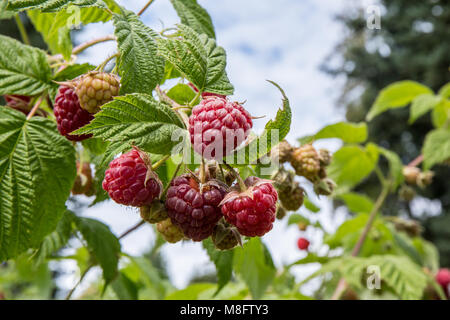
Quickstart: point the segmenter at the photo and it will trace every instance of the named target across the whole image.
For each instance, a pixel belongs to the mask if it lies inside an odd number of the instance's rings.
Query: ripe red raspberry
[[[174,224],[178,225],[183,231],[185,236],[195,241],[202,241],[212,234],[215,226],[222,216],[220,210],[219,205],[225,195],[226,191],[224,187],[212,180],[204,184],[199,184],[197,180],[189,174],[186,174],[173,179],[167,192],[166,205],[169,216]]]
[[[80,107],[78,97],[73,89],[67,86],[61,86],[55,99],[54,112],[56,119],[59,132],[68,139],[74,141],[81,141],[89,138],[93,135],[72,135],[70,133],[82,127],[90,122],[94,118],[91,114]]]
[[[106,170],[104,179],[102,185],[103,189],[108,192],[109,196],[117,203],[130,206],[140,207],[151,204],[153,200],[160,196],[162,189],[161,183],[156,175],[151,168],[150,160],[146,154],[135,147],[134,149],[129,152],[124,154],[112,161],[109,165],[109,169]]]
[[[209,97],[202,100],[199,105],[195,106],[189,119],[189,131],[194,150],[205,158],[210,159],[219,159],[229,154],[241,144],[248,136],[253,125],[250,114],[237,102],[231,102],[223,98],[215,97]]]
[[[297,245],[300,250],[308,250],[308,248],[310,244],[310,243],[307,239],[303,238],[299,238],[297,242]]]
[[[233,191],[229,193],[221,203],[222,212],[228,222],[234,225],[242,235],[251,237],[258,236],[262,236],[271,230],[276,216],[276,203],[278,198],[278,194],[272,184],[266,180],[255,177],[250,177],[245,180],[247,190],[243,191]]]
[[[450,286],[450,269],[449,269],[444,268],[439,270],[435,278],[437,283],[438,282],[440,284],[444,291],[448,298],[450,295],[450,289],[449,284]]]
[[[213,97],[215,97],[226,98],[226,95],[217,94],[208,92],[203,92],[202,94],[202,98]],[[191,83],[187,84],[197,93],[198,93],[198,89]]]

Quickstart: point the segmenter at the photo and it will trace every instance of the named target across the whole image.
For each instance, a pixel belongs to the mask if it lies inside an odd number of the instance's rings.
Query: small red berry
[[[449,284],[450,286],[450,269],[449,269],[444,268],[439,270],[435,278],[437,283],[438,282],[440,284],[444,291],[448,298],[450,295],[450,289]]]
[[[194,150],[205,158],[210,159],[219,159],[233,152],[248,136],[253,125],[251,116],[238,102],[231,102],[224,98],[216,97],[209,97],[202,100],[199,105],[195,106],[189,119],[189,131]]]
[[[159,197],[162,190],[161,183],[156,174],[152,171],[149,158],[146,154],[136,148],[124,154],[112,161],[109,165],[109,169],[106,170],[104,179],[102,185],[103,188],[115,202],[125,205],[139,207],[151,204],[153,200]]]
[[[297,245],[300,250],[308,250],[308,248],[310,244],[310,243],[307,239],[303,238],[299,238],[297,242]]]
[[[256,177],[250,177],[245,180],[246,190],[242,192],[238,191],[232,191],[225,197],[221,204],[221,209],[223,214],[228,222],[237,227],[240,234],[250,237],[258,236],[262,236],[271,230],[276,216],[276,203],[278,198],[278,194],[272,184],[266,180],[260,179]]]
[[[61,86],[55,99],[54,113],[56,118],[58,131],[68,139],[74,141],[81,141],[89,138],[93,135],[72,135],[70,133],[82,127],[90,122],[94,117],[87,111],[81,108],[78,97],[73,89],[67,86]]]
[[[217,94],[208,92],[203,92],[202,94],[202,98],[213,97],[215,97],[226,98],[226,95]],[[197,93],[198,93],[198,89],[191,83],[187,84]]]
[[[186,174],[173,179],[167,192],[166,205],[169,216],[174,224],[178,226],[182,229],[185,236],[195,241],[201,241],[209,237],[213,232],[215,226],[222,216],[219,205],[226,193],[225,188],[218,183],[211,182],[201,185],[191,175]]]

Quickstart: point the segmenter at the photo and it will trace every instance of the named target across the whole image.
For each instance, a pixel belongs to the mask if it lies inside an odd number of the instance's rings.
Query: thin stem
[[[146,10],[152,3],[155,0],[149,0],[145,6],[137,13],[138,16],[142,15]]]
[[[91,269],[93,266],[92,264],[88,266],[82,274],[79,280],[74,287],[70,290],[65,299],[66,300],[70,300],[74,292],[84,279],[87,274]]]
[[[30,45],[29,37],[28,36],[25,28],[20,18],[19,14],[16,14],[14,17],[22,39],[25,44]]]
[[[170,180],[171,181],[176,177],[180,169],[183,164],[183,162],[180,162],[177,166]],[[170,187],[170,183],[169,182],[163,191],[161,195],[161,199],[164,199],[165,196],[169,187]]]
[[[198,91],[194,98],[193,98],[189,104],[189,106],[190,106],[192,107],[195,102],[199,98],[201,94],[200,91]]]
[[[424,159],[423,155],[421,154],[408,164],[407,166],[415,167],[422,163]]]
[[[230,170],[235,177],[238,181],[239,186],[242,192],[247,190],[247,185],[246,187],[245,183],[241,177],[238,172],[235,171],[233,167],[232,167],[223,160],[223,163],[228,170]]]
[[[375,168],[375,172],[377,176],[380,181],[380,182],[383,186],[386,182],[386,179],[383,174],[381,170],[378,165]]]
[[[100,70],[98,71],[103,72],[103,70],[110,61],[115,58],[119,56],[119,53],[116,53],[110,56],[95,69]]]
[[[184,107],[173,100],[169,97],[167,95],[160,87],[158,84],[155,89],[161,101],[163,101],[167,103],[172,106],[172,108],[179,116],[186,126],[187,127],[189,127],[189,120],[188,116],[184,112],[180,110]]]
[[[120,235],[118,239],[120,240],[127,236],[134,231],[138,229],[147,222],[143,221],[145,220],[141,220],[141,221],[126,231],[121,235]]]
[[[161,166],[164,162],[170,158],[170,155],[166,155],[154,164],[152,166],[152,170],[155,170],[159,168],[159,166]]]
[[[113,35],[109,35],[107,36],[106,36],[95,39],[89,41],[79,45],[73,49],[72,54],[75,55],[80,53],[86,49],[96,44],[109,41],[116,40],[116,37]]]
[[[374,222],[378,212],[383,204],[386,198],[389,193],[391,182],[389,181],[384,185],[382,190],[379,195],[369,216],[368,222],[364,228],[362,233],[351,253],[351,256],[356,257],[359,253],[363,245]],[[345,279],[341,278],[331,298],[333,300],[337,300],[341,297],[345,290],[347,286]]]
[[[39,108],[44,99],[46,98],[47,94],[43,94],[35,104],[28,114],[26,118],[26,120],[30,120],[37,111]]]

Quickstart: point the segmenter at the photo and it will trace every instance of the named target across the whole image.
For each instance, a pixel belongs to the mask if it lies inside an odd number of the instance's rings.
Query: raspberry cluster
[[[112,100],[112,97],[117,95],[119,90],[119,82],[116,75],[100,72],[91,72],[71,81],[62,83],[55,98],[54,112],[59,132],[68,139],[74,141],[81,141],[90,138],[92,135],[73,135],[70,133],[89,123],[93,118],[93,114],[99,111],[102,105]]]

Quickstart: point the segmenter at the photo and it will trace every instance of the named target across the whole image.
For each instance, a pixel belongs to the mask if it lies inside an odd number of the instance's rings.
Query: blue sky
[[[297,137],[313,133],[325,125],[344,120],[344,111],[335,107],[335,102],[341,88],[343,79],[333,79],[318,70],[319,66],[333,49],[343,34],[343,28],[332,18],[344,9],[344,0],[280,0],[276,1],[264,0],[230,0],[224,1],[198,0],[209,11],[215,24],[218,43],[226,49],[228,61],[227,70],[229,77],[235,88],[234,99],[238,101],[247,100],[246,107],[253,116],[267,115],[265,119],[255,120],[255,131],[260,132],[267,121],[275,116],[277,110],[281,105],[281,96],[277,89],[264,80],[269,79],[279,83],[289,97],[293,111],[293,120],[288,140],[293,143]],[[169,274],[177,287],[184,287],[195,269],[214,270],[200,244],[186,244],[167,245],[162,249],[168,263]],[[300,234],[294,226],[286,230],[286,221],[276,223],[274,230],[263,238],[273,254],[276,265],[291,262],[304,256],[296,247],[296,241]],[[117,235],[140,220],[137,210],[123,207],[109,201],[87,210],[84,214],[98,219],[108,224]],[[156,30],[161,30],[161,19],[168,28],[179,21],[168,0],[156,0],[142,17],[145,23]],[[151,228],[146,226],[122,241],[124,251],[131,254],[139,254],[149,248],[154,238]],[[318,199],[312,199],[322,205],[322,212],[314,216],[331,229],[343,220],[345,212],[339,212],[332,216],[329,202]],[[115,53],[116,47],[111,43],[106,43],[87,50],[86,55],[79,60],[100,63],[107,55]],[[108,23],[89,26],[75,38],[78,43],[113,32],[112,25]],[[117,1],[136,13],[146,1]],[[311,267],[296,270],[296,274],[300,279],[305,277],[312,271]],[[312,239],[318,239],[321,235],[309,229],[305,234]],[[64,284],[69,287],[76,281],[76,277],[67,278]],[[325,142],[323,145],[335,148],[335,143]],[[317,248],[321,245],[313,241],[312,248]]]

